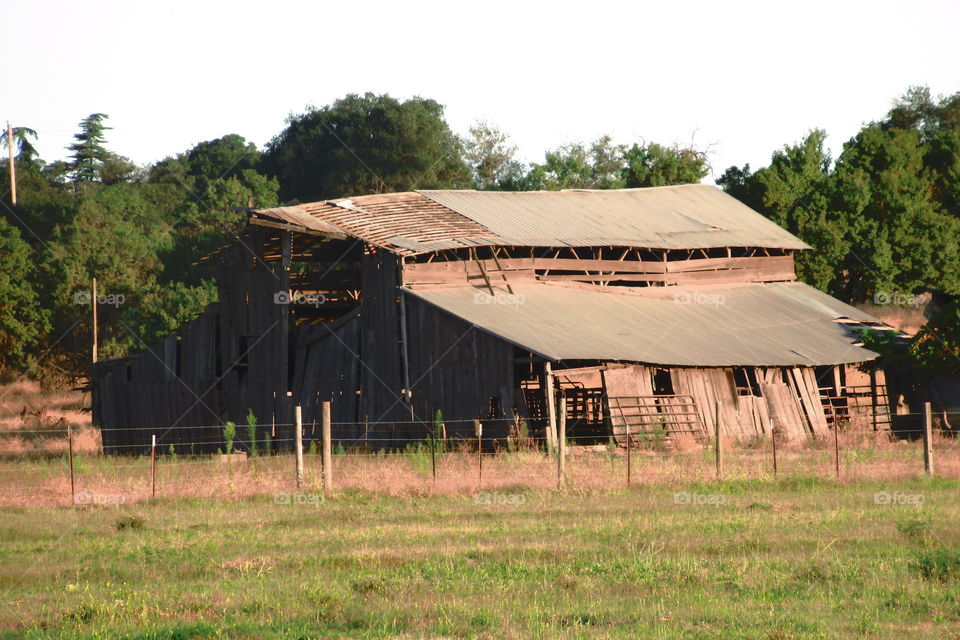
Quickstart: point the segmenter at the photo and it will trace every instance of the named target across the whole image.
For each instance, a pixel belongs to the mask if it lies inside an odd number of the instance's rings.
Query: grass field
[[[117,507],[7,507],[0,510],[0,638],[383,638],[762,638],[960,638],[960,482],[943,479],[856,480],[841,484],[810,476],[675,484],[649,484],[633,488],[554,491],[500,487],[493,493],[401,497],[348,489],[323,502],[316,494],[289,495],[291,504],[277,504],[274,495],[253,495],[237,501],[193,498],[160,498]]]

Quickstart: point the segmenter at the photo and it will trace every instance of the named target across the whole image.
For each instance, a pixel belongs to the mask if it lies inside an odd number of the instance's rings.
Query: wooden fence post
[[[301,487],[303,478],[303,454],[302,431],[302,411],[299,404],[294,407],[295,431],[295,458],[296,462],[295,471],[296,486],[298,489]]]
[[[155,499],[156,479],[156,434],[152,435],[151,448],[151,497]]]
[[[72,427],[68,424],[67,429],[68,441],[70,481],[71,491],[71,503],[76,504],[75,489],[74,464],[73,461],[73,446]]]
[[[333,491],[333,473],[334,475],[332,460],[332,440],[331,405],[330,401],[325,401],[321,404],[322,414],[322,445],[323,467],[324,491],[328,496]]]
[[[555,399],[553,381],[552,364],[548,361],[544,363],[545,373],[545,383],[544,388],[548,419],[546,435],[546,443],[548,455],[552,455],[555,448],[557,436]]]
[[[924,454],[924,466],[926,474],[930,475],[934,474],[933,465],[932,436],[932,408],[930,402],[924,402],[924,428],[923,432]]]
[[[559,429],[557,438],[558,444],[558,489],[562,489],[565,484],[565,469],[566,447],[566,398],[561,395],[560,402]]]
[[[719,399],[715,403],[715,442],[716,468],[717,478],[721,479],[723,475],[722,450],[721,439],[720,419],[721,413],[721,403]]]

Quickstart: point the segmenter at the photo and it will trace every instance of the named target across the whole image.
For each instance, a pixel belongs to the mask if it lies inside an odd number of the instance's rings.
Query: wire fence
[[[626,436],[586,446],[564,436],[563,425],[555,438],[516,431],[505,438],[485,438],[481,421],[469,420],[477,429],[473,435],[444,439],[431,430],[423,437],[391,437],[389,448],[373,442],[347,444],[331,440],[332,426],[345,424],[326,421],[320,425],[321,438],[303,438],[303,424],[292,423],[294,435],[288,438],[259,437],[228,444],[219,454],[185,455],[158,442],[144,455],[142,445],[126,445],[114,457],[74,451],[72,429],[38,429],[9,432],[67,437],[67,449],[50,456],[11,455],[0,459],[0,505],[121,505],[148,499],[195,497],[238,499],[257,494],[273,494],[276,504],[319,503],[334,492],[362,490],[400,494],[506,492],[565,488],[590,489],[621,488],[643,483],[672,483],[717,479],[803,476],[852,480],[863,478],[897,479],[927,474],[960,479],[960,443],[950,430],[933,429],[929,414],[922,414],[924,428],[865,431],[835,429],[826,435],[787,439],[776,434],[746,439],[723,436],[675,437],[660,429],[627,429]],[[212,436],[177,445],[208,445],[223,438],[223,424],[183,429],[209,430]],[[412,421],[379,423],[394,426],[425,423]]]

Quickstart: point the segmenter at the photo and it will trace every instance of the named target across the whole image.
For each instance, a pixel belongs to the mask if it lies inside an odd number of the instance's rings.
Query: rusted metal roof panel
[[[670,249],[748,246],[790,249],[810,249],[808,245],[766,218],[714,186],[696,184],[641,189],[520,192],[454,191],[420,191],[423,195],[487,228],[497,237],[500,244],[519,246],[626,246]]]
[[[349,199],[300,205],[305,212],[372,244],[392,249],[400,253],[417,253],[482,244],[496,244],[496,240],[485,227],[417,193],[397,193],[356,197]]]
[[[513,344],[553,360],[585,360],[625,361],[678,366],[811,366],[861,362],[874,359],[878,354],[857,345],[852,328],[840,320],[855,314],[840,301],[824,302],[823,294],[802,283],[761,284],[692,290],[676,287],[633,289],[623,293],[545,284],[513,285],[514,295],[499,290],[497,297],[490,296],[488,290],[470,287],[406,290],[411,294]],[[864,313],[855,312],[864,321],[874,321]]]

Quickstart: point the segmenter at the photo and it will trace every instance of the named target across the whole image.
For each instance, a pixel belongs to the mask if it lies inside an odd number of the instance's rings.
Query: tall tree
[[[479,121],[470,127],[468,136],[462,141],[464,149],[464,157],[472,173],[474,189],[483,190],[515,189],[522,188],[525,168],[523,164],[515,158],[517,148],[509,142],[509,136],[497,127],[483,121]]]
[[[80,132],[74,135],[76,141],[67,148],[73,152],[71,166],[74,183],[86,183],[98,181],[100,177],[100,168],[107,159],[109,153],[104,146],[105,140],[104,132],[109,129],[103,122],[110,117],[102,113],[94,113],[84,118],[80,123]]]
[[[623,186],[622,178],[624,145],[614,144],[610,136],[604,135],[588,145],[577,142],[567,144],[547,152],[543,163],[533,164],[527,178],[528,187],[532,189],[559,190],[564,189],[600,189],[619,188]]]
[[[927,87],[912,87],[897,101],[885,120],[880,123],[886,129],[916,130],[925,149],[924,163],[932,173],[933,183],[933,196],[947,213],[955,217],[960,217],[960,92],[934,100]]]
[[[148,173],[149,186],[157,190],[157,194],[173,204],[171,218],[175,231],[173,244],[161,252],[164,267],[162,282],[179,281],[197,284],[197,270],[191,266],[199,258],[236,237],[246,220],[245,207],[268,207],[277,205],[278,182],[256,170],[262,156],[255,145],[235,133],[217,139],[202,142],[179,156],[165,159],[152,166]]]
[[[39,160],[39,154],[30,139],[37,140],[37,132],[31,128],[25,127],[11,127],[12,141],[8,139],[8,132],[5,127],[0,135],[0,142],[4,149],[8,149],[12,143],[16,151],[17,158],[20,164],[35,163]]]
[[[268,143],[262,164],[262,171],[279,179],[282,199],[306,201],[365,194],[434,188],[463,188],[471,185],[470,172],[463,159],[461,146],[443,118],[443,107],[435,101],[416,97],[402,102],[389,96],[367,93],[362,96],[351,94],[327,106],[290,117],[286,128]]]
[[[826,132],[814,129],[799,144],[787,145],[773,153],[769,166],[752,174],[748,164],[742,168],[731,167],[716,181],[728,192],[804,240],[815,249],[811,252],[801,252],[797,257],[797,271],[801,279],[823,290],[836,289],[840,275],[840,265],[849,249],[849,241],[846,236],[845,217],[831,210],[830,203],[834,187],[830,156],[825,148]]]
[[[633,144],[624,154],[625,167],[623,171],[623,180],[624,186],[631,188],[698,183],[709,173],[710,169],[706,151],[701,151],[691,147],[682,147],[676,144],[668,147],[655,143]]]
[[[845,295],[851,299],[862,299],[884,290],[911,291],[919,287],[932,286],[949,293],[960,293],[960,219],[946,215],[933,197],[933,176],[924,163],[925,151],[918,131],[896,128],[885,129],[882,125],[874,124],[866,127],[845,145],[836,167],[836,188],[833,207],[845,212],[849,223],[850,250],[843,264],[847,277]]]
[[[0,370],[9,367],[22,368],[25,364],[25,358],[30,348],[36,345],[49,328],[47,315],[33,286],[35,263],[30,246],[23,241],[18,230],[10,225],[5,218],[0,217]]]

